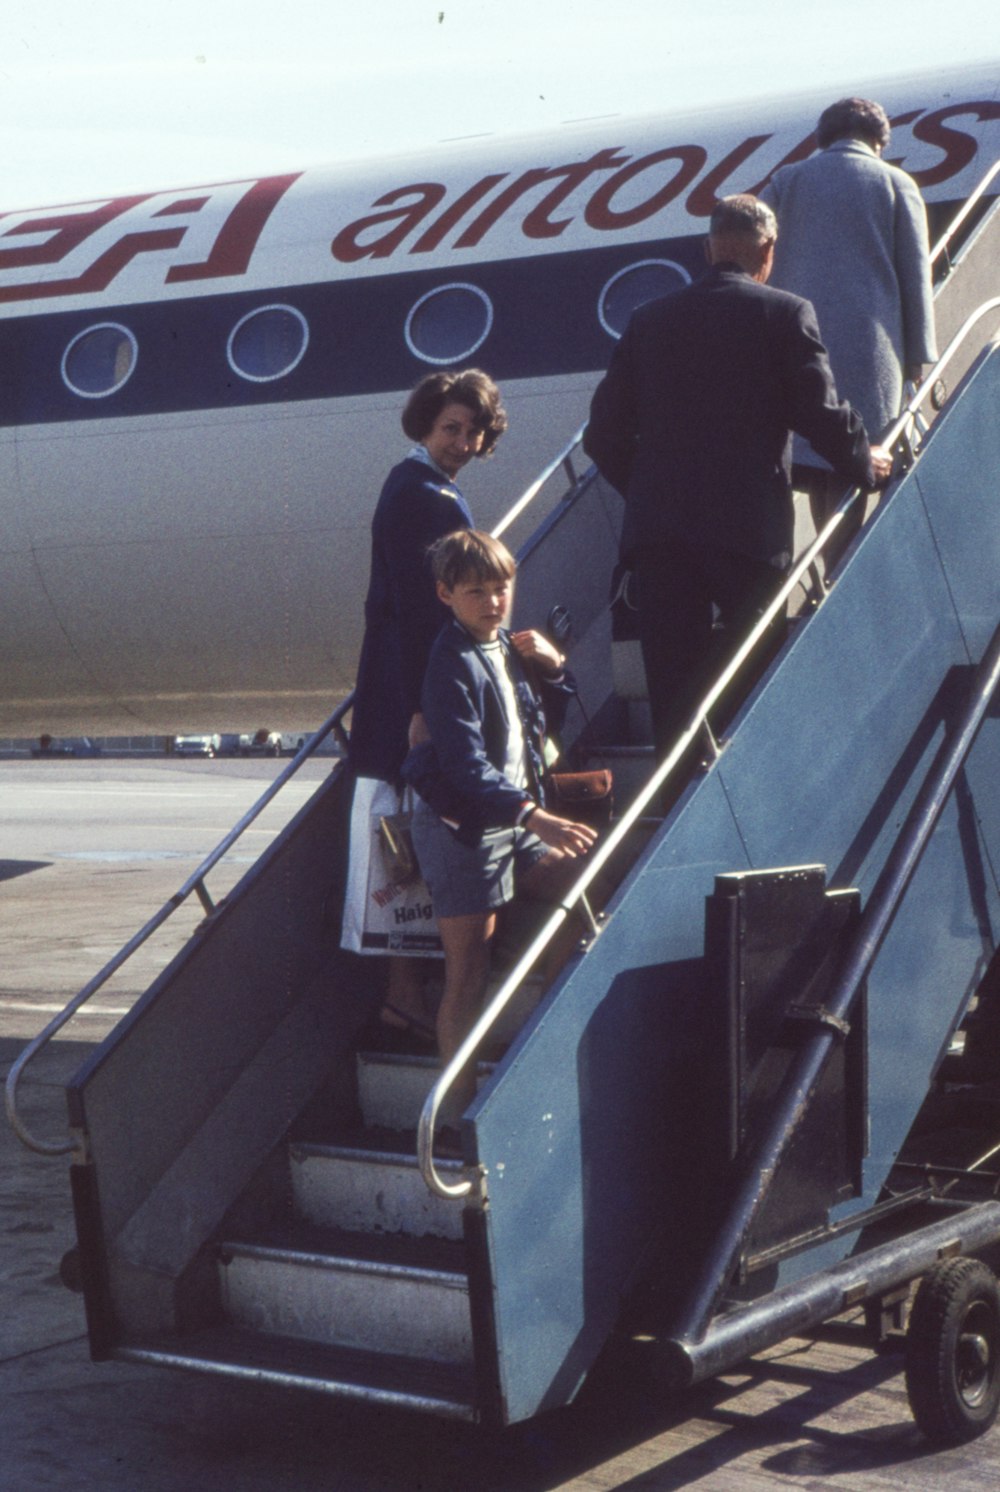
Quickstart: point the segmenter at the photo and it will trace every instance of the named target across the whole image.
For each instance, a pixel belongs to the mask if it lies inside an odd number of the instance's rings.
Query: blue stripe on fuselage
[[[680,264],[695,278],[704,266],[701,236],[474,264],[452,269],[330,281],[325,283],[113,306],[102,304],[66,312],[52,312],[0,319],[0,417],[5,425],[29,426],[60,421],[90,420],[378,394],[408,388],[433,367],[408,348],[403,330],[410,310],[429,290],[457,282],[475,284],[491,298],[494,322],[485,341],[468,357],[457,357],[455,364],[477,363],[500,381],[603,371],[615,344],[599,322],[598,303],[607,280],[628,264],[663,257]],[[297,307],[310,325],[309,343],[301,362],[287,375],[265,383],[248,382],[227,363],[226,346],[233,327],[250,310],[276,302]],[[64,352],[76,334],[101,322],[119,322],[135,335],[139,349],[133,374],[118,391],[104,398],[80,398],[65,385],[60,371]]]

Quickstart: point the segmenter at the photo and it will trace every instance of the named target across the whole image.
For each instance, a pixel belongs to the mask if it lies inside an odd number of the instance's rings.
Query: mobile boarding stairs
[[[345,856],[351,782],[339,765],[223,904],[214,906],[205,879],[242,830],[327,733],[343,734],[343,706],[190,880],[22,1055],[7,1081],[8,1114],[21,1138],[47,1154],[70,1154],[81,1279],[93,1354],[307,1389],[501,1425],[571,1402],[609,1340],[641,1330],[679,1386],[855,1308],[876,1332],[900,1327],[912,1282],[923,1278],[910,1319],[907,1378],[918,1421],[936,1439],[962,1439],[991,1424],[1000,1396],[1000,1297],[984,1258],[1000,1243],[1000,708],[1000,348],[988,343],[1000,287],[981,292],[983,265],[997,263],[996,209],[968,235],[938,298],[957,333],[899,427],[920,452],[885,495],[834,575],[815,583],[785,646],[720,740],[710,727],[716,698],[753,648],[748,639],[667,761],[656,768],[642,738],[642,705],[615,692],[607,600],[621,504],[590,471],[578,479],[564,452],[507,520],[517,533],[528,498],[565,470],[571,484],[522,543],[517,606],[525,622],[565,605],[586,714],[569,743],[579,760],[615,762],[618,820],[569,897],[533,932],[452,1066],[359,1048],[358,1034],[378,1004],[380,963],[338,949],[342,871],[330,881],[330,846]],[[69,1141],[36,1141],[17,1112],[17,1084],[32,1055],[190,894],[206,908],[205,923],[69,1083]],[[435,1153],[441,1105],[466,1058],[480,1061],[479,1095],[461,1119],[462,1158]],[[546,942],[569,916],[580,926],[580,949],[544,993],[529,977]],[[786,589],[800,597],[848,503],[796,564]],[[656,807],[696,742],[708,756],[662,819]],[[594,882],[613,887],[601,914],[592,912]]]

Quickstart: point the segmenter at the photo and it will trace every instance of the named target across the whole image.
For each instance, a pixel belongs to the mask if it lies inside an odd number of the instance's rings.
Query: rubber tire
[[[993,1425],[1000,1407],[1000,1288],[992,1271],[978,1260],[958,1258],[939,1264],[922,1280],[912,1307],[906,1339],[905,1375],[909,1403],[918,1427],[929,1440],[938,1445],[959,1445],[978,1437]]]

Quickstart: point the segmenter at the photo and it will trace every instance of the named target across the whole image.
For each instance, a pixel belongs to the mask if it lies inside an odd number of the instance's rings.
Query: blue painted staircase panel
[[[500,1378],[506,1418],[514,1421],[571,1399],[609,1331],[648,1249],[663,1233],[682,1229],[696,1179],[685,1159],[698,1145],[691,1115],[717,1054],[714,1005],[702,969],[705,900],[719,872],[823,863],[832,887],[857,886],[866,900],[998,618],[1000,559],[997,489],[1000,468],[1000,352],[984,356],[930,435],[919,464],[880,508],[821,610],[802,627],[741,714],[721,761],[689,790],[612,901],[609,924],[592,950],[570,967],[517,1040],[474,1112],[478,1153],[487,1175],[487,1233]],[[1000,930],[1000,789],[996,786],[1000,719],[988,718],[869,977],[870,1146],[862,1195],[840,1209],[848,1213],[873,1203],[926,1093],[933,1070],[962,1014]],[[786,1262],[780,1282],[829,1264],[852,1249],[852,1233]]]

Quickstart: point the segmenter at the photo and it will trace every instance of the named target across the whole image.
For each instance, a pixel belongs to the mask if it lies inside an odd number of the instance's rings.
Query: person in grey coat
[[[847,97],[826,108],[817,125],[819,152],[804,161],[780,168],[759,194],[777,215],[779,229],[771,284],[812,301],[840,396],[857,408],[868,432],[877,441],[901,410],[904,379],[919,380],[924,365],[936,358],[926,215],[919,189],[908,174],[880,159],[891,133],[888,118],[878,102]],[[795,438],[794,486],[809,493],[814,522],[819,529],[843,498],[844,484],[805,440]],[[827,551],[828,570],[859,526],[864,508],[858,502],[835,534],[836,554]]]

